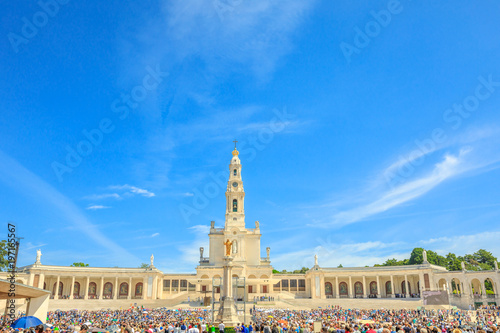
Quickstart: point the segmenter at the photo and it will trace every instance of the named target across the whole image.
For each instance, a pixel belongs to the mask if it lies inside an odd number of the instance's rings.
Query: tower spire
[[[241,163],[239,157],[238,158],[239,153],[236,147],[237,140],[234,140],[235,146],[234,150],[232,152],[232,156],[229,168],[230,173],[226,193],[226,228],[232,227],[245,228],[244,198],[245,196],[241,174]]]

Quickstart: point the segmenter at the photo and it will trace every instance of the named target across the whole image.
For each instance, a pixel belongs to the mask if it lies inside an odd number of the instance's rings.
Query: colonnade
[[[154,299],[161,297],[161,279],[157,276],[120,277],[98,276],[93,275],[81,276],[77,275],[73,276],[46,274],[43,273],[39,274],[31,274],[27,284],[40,288],[51,291],[51,298],[54,299],[141,299]]]
[[[312,298],[379,298],[384,297],[388,298],[403,297],[420,297],[421,290],[426,289],[430,289],[429,278],[428,274],[423,272],[418,274],[406,274],[402,275],[398,274],[342,275],[319,274],[312,276],[310,288]]]

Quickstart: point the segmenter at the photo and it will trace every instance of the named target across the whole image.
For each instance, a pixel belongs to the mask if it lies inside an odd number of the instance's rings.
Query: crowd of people
[[[80,331],[82,333],[102,332],[115,333],[210,333],[242,333],[309,333],[320,331],[324,333],[498,333],[497,322],[500,316],[500,307],[492,306],[485,306],[476,310],[423,310],[407,309],[403,310],[377,309],[368,310],[360,309],[347,309],[337,306],[333,306],[324,309],[298,310],[259,308],[253,308],[247,323],[240,323],[233,328],[225,327],[225,323],[211,323],[212,314],[210,309],[145,309],[141,307],[134,307],[124,310],[102,310],[96,311],[76,310],[47,312],[47,324],[42,327],[43,331],[38,328],[36,333],[72,333]],[[12,333],[16,331],[1,321],[0,333]],[[23,333],[35,333],[33,329],[25,329]]]

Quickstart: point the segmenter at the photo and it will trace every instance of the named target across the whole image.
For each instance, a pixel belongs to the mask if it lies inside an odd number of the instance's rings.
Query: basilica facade
[[[39,252],[34,264],[19,268],[17,282],[51,291],[52,300],[78,299],[89,300],[169,300],[170,304],[196,298],[210,297],[219,298],[221,293],[220,281],[223,274],[224,256],[231,256],[233,264],[232,275],[236,278],[244,278],[243,287],[238,289],[236,297],[251,301],[265,298],[285,299],[310,298],[314,299],[371,298],[420,298],[426,291],[443,291],[449,295],[449,303],[463,308],[473,305],[499,303],[498,289],[500,276],[497,265],[490,271],[448,271],[444,268],[427,263],[426,257],[421,265],[331,268],[320,266],[316,257],[315,264],[304,274],[273,274],[270,255],[270,248],[266,247],[265,256],[261,256],[261,233],[258,220],[250,228],[246,227],[244,204],[245,194],[242,177],[242,167],[238,152],[235,147],[229,166],[229,176],[226,192],[225,226],[217,229],[211,221],[208,251],[201,247],[199,261],[195,274],[172,274],[161,271],[154,266],[153,257],[148,268],[110,268],[42,265]],[[486,285],[493,287],[487,290]]]

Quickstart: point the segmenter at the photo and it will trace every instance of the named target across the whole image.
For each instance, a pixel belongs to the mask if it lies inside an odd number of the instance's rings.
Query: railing
[[[486,297],[489,298],[496,298],[496,294],[487,294]]]

